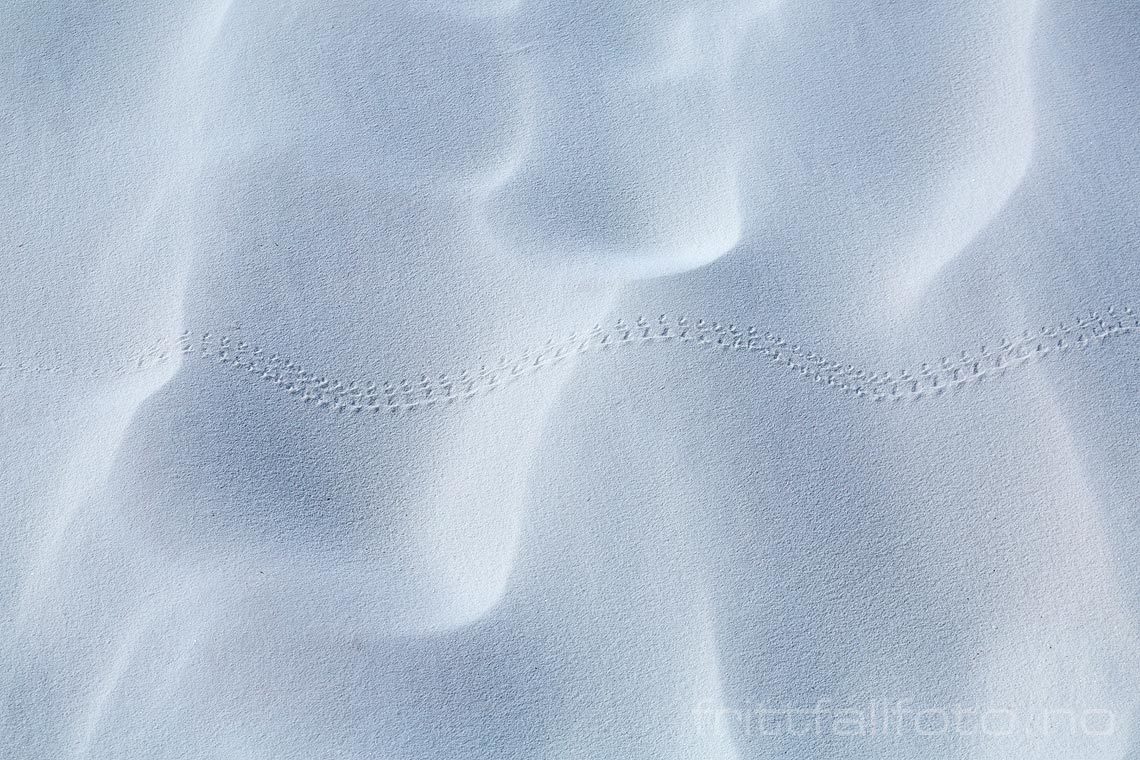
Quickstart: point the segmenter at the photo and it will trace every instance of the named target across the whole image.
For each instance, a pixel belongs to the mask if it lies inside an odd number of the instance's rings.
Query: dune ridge
[[[0,532],[7,536],[0,579],[11,623],[0,628],[0,756],[18,758],[506,759],[999,758],[1117,760],[1136,753],[1140,529],[1135,442],[1140,359],[1137,276],[1137,53],[1127,4],[981,0],[943,4],[772,0],[432,0],[419,4],[195,0],[182,9],[66,0],[49,12],[22,0],[3,38],[16,127],[0,158],[11,174],[0,346]],[[918,706],[1009,706],[1030,717],[1063,705],[1113,711],[1122,729],[1113,737],[768,735],[744,716],[756,705],[853,707],[898,696]]]

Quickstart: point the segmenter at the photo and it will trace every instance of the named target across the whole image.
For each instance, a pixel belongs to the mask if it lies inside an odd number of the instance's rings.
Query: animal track
[[[111,377],[152,369],[176,356],[195,357],[247,373],[276,386],[303,401],[343,412],[406,411],[467,400],[493,391],[572,356],[624,346],[660,343],[688,344],[730,351],[753,353],[814,382],[867,401],[913,401],[972,384],[1059,352],[1086,348],[1116,337],[1140,334],[1140,319],[1132,308],[1109,308],[1103,314],[1095,312],[1068,325],[1041,328],[1038,333],[1026,332],[1014,340],[1003,340],[997,347],[983,347],[896,372],[871,371],[831,359],[770,332],[713,321],[663,315],[653,319],[642,318],[549,341],[540,348],[522,352],[513,362],[502,358],[496,365],[454,373],[391,381],[341,381],[306,369],[296,362],[244,341],[239,334],[216,336],[208,332],[194,338],[187,332],[177,339],[157,342],[127,359],[82,365],[77,362],[46,363],[42,357],[17,358],[0,363],[0,371],[16,374],[60,374]]]

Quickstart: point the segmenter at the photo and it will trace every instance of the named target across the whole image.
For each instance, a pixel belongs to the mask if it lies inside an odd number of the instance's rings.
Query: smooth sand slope
[[[23,758],[643,758],[723,760],[758,757],[1128,759],[1138,751],[1137,405],[1140,371],[1139,175],[1136,13],[1112,3],[974,2],[926,5],[771,2],[518,2],[281,4],[233,0],[168,11],[137,5],[15,4],[5,31],[4,298],[0,300],[0,469],[4,550],[0,555],[0,755]]]

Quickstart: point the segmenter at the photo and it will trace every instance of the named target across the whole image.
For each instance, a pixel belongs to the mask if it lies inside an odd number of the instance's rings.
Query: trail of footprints
[[[1026,333],[993,347],[985,346],[915,368],[897,371],[871,371],[836,361],[757,328],[679,316],[643,317],[550,341],[539,349],[525,351],[512,361],[501,359],[497,364],[451,374],[427,375],[399,381],[342,381],[308,370],[297,362],[246,342],[240,335],[184,334],[176,340],[159,341],[125,361],[82,364],[75,361],[45,361],[44,356],[0,362],[0,372],[21,375],[38,374],[101,377],[120,376],[161,366],[177,355],[193,357],[246,373],[303,401],[344,413],[397,412],[455,403],[484,395],[572,356],[624,346],[660,343],[688,344],[717,350],[751,353],[820,385],[872,402],[919,400],[972,384],[1059,352],[1087,348],[1115,338],[1140,333],[1140,319],[1132,307],[1092,313],[1073,322]]]

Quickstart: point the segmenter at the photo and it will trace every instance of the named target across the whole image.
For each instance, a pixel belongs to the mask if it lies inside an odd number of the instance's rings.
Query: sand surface
[[[386,760],[1134,759],[1140,757],[1140,195],[1140,10],[1119,2],[994,0],[936,3],[738,0],[336,2],[12,3],[1,31],[0,208],[0,756],[23,759]]]

